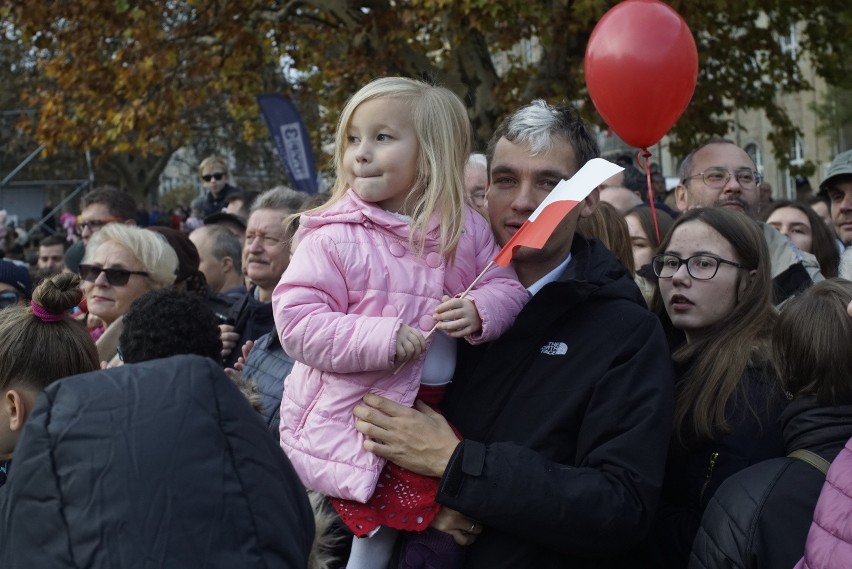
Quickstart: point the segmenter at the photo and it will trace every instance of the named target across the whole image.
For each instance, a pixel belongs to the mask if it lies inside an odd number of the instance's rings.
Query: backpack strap
[[[786,455],[790,458],[793,458],[801,460],[807,463],[826,475],[831,463],[815,453],[812,452],[805,449],[797,449]]]

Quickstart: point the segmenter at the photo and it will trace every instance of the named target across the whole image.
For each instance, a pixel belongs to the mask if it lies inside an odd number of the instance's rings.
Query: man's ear
[[[233,272],[234,268],[234,264],[233,259],[229,256],[223,256],[220,261],[222,264],[223,272]]]
[[[585,199],[581,205],[580,217],[590,217],[597,208],[600,201],[600,192],[599,188],[595,188]]]
[[[487,178],[484,197],[483,206],[486,212],[488,211],[488,198],[490,191],[491,182],[490,177],[490,172],[487,177]]]
[[[674,188],[677,209],[682,212],[686,212],[688,207],[688,191],[685,185],[680,183]]]

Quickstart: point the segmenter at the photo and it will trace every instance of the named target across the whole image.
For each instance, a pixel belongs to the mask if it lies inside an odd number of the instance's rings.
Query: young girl
[[[0,430],[0,486],[4,483],[9,470],[12,454],[23,426],[34,406],[38,395],[51,383],[63,377],[100,369],[98,355],[94,344],[83,326],[66,313],[79,304],[81,297],[79,276],[69,273],[61,273],[45,280],[37,287],[29,304],[4,308],[0,320]]]
[[[296,253],[273,294],[273,311],[282,346],[297,362],[285,383],[280,422],[281,443],[307,487],[338,499],[331,502],[357,538],[353,546],[349,567],[385,567],[398,530],[421,531],[427,528],[440,507],[434,503],[438,480],[414,476],[363,449],[363,436],[355,431],[352,411],[366,393],[375,393],[409,406],[418,398],[435,406],[454,373],[455,337],[476,343],[494,339],[507,329],[529,296],[511,270],[492,267],[466,297],[458,299],[498,251],[486,219],[465,204],[463,171],[470,144],[470,125],[462,102],[448,90],[405,78],[381,78],[365,86],[348,101],[338,124],[335,154],[337,180],[329,202],[301,215]]]
[[[783,442],[778,419],[786,403],[773,370],[770,346],[771,333],[777,318],[773,305],[770,263],[766,242],[758,225],[746,215],[719,207],[690,210],[679,217],[663,240],[651,264],[659,281],[654,304],[663,308],[668,322],[686,338],[674,347],[673,356],[676,375],[674,435],[670,445],[658,510],[647,539],[655,568],[685,567],[704,509],[722,481],[753,463],[783,455]]]

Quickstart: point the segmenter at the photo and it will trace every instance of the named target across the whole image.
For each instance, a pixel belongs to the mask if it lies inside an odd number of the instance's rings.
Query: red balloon
[[[682,114],[693,95],[698,74],[698,54],[692,33],[683,18],[671,7],[657,0],[628,0],[615,6],[604,15],[593,31],[587,46],[585,58],[585,78],[590,96],[598,111],[606,122],[626,143],[639,148],[646,148],[658,142],[668,131]]]

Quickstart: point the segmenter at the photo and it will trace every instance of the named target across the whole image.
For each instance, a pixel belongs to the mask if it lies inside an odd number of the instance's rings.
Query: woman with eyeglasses
[[[777,419],[786,403],[770,362],[770,336],[777,315],[772,303],[772,284],[766,243],[758,224],[743,214],[719,208],[692,209],[679,218],[661,244],[651,264],[659,282],[654,304],[660,313],[682,337],[672,345],[676,374],[674,427],[659,508],[646,544],[653,568],[685,567],[705,506],[723,480],[750,465],[783,454],[783,444]]]
[[[148,291],[167,287],[174,284],[178,262],[176,253],[162,235],[130,225],[114,223],[105,226],[91,237],[86,248],[86,252],[80,267],[80,273],[83,280],[82,288],[86,298],[89,313],[99,318],[104,323],[104,330],[96,342],[101,361],[111,362],[116,357],[118,340],[121,332],[121,318],[134,300]]]

